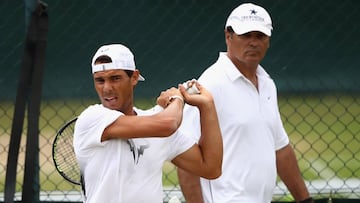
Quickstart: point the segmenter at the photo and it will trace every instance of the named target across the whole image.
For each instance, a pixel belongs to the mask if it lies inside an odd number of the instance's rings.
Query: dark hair
[[[112,62],[112,60],[109,56],[105,55],[102,55],[97,58],[96,59],[94,62],[94,64],[97,64],[110,63]]]
[[[134,71],[130,70],[124,70],[129,77],[129,78],[133,75]]]
[[[94,62],[94,64],[112,63],[110,62],[112,62],[112,60],[109,56],[105,55],[102,55],[98,57]],[[128,76],[129,77],[131,77],[132,76],[134,71],[130,70],[124,70]]]
[[[226,29],[229,33],[234,33],[234,31],[232,27],[231,26],[227,26]]]

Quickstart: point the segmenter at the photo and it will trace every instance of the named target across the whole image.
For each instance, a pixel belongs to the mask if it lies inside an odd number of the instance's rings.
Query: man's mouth
[[[104,100],[108,102],[111,102],[116,100],[116,97],[104,97]]]
[[[258,54],[260,52],[257,50],[252,50],[254,49],[250,50],[246,50],[248,51],[245,53],[252,55]]]

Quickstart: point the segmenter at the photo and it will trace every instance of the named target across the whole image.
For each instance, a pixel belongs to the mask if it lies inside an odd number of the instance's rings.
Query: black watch
[[[300,203],[311,203],[315,200],[311,197],[308,198],[301,201],[298,202]]]

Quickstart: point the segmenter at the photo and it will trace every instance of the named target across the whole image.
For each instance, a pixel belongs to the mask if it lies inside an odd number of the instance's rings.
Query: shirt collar
[[[219,59],[222,63],[223,65],[224,71],[228,78],[232,81],[234,81],[239,78],[245,78],[245,77],[237,68],[232,62],[227,55],[227,52],[220,52],[219,55]],[[270,77],[268,74],[261,65],[258,65],[257,70],[257,76],[260,77]]]

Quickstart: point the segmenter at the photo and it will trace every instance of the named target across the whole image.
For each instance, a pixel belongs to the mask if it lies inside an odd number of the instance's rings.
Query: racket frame
[[[62,134],[66,128],[76,122],[77,118],[76,116],[75,118],[74,118],[70,120],[61,127],[56,134],[55,138],[53,142],[52,149],[52,156],[55,167],[58,172],[63,178],[72,183],[77,185],[81,185],[81,174],[79,180],[74,180],[71,178],[63,171],[59,168],[59,165],[56,159],[56,152],[57,142],[60,138],[61,139]],[[74,155],[75,157],[75,154]],[[80,174],[80,171],[79,172]]]

